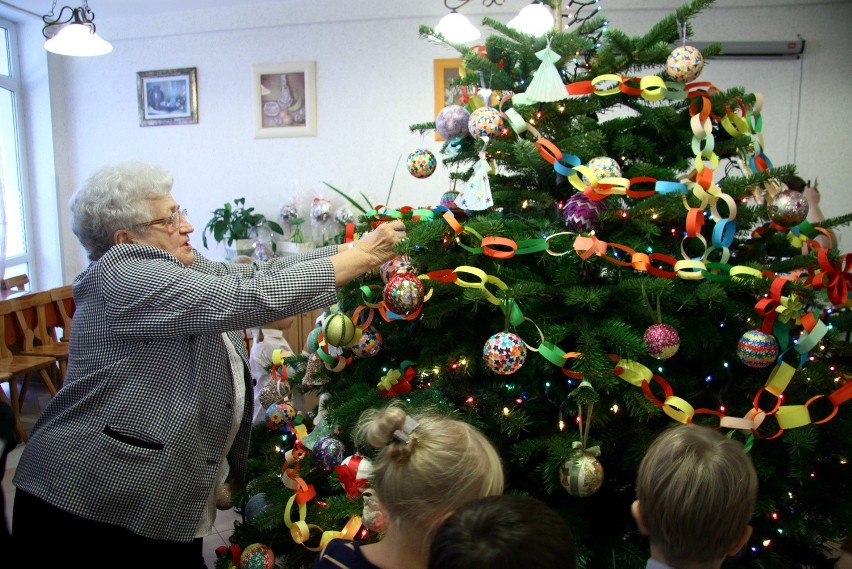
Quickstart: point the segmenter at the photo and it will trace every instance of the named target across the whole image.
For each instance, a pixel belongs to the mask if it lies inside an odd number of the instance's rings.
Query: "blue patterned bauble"
[[[609,177],[621,177],[621,172],[619,164],[613,159],[609,157],[604,156],[591,159],[586,165],[598,179]],[[583,175],[583,181],[588,184],[588,179]]]
[[[491,107],[480,107],[471,113],[468,125],[468,129],[470,133],[474,138],[478,139],[484,136],[492,137],[499,133],[502,126],[502,119],[498,111]]]
[[[284,402],[280,403],[275,403],[271,405],[266,409],[265,418],[267,428],[273,431],[282,432],[286,432],[297,415],[297,410],[289,403]]]
[[[355,356],[360,357],[370,357],[374,356],[381,350],[382,344],[382,334],[374,327],[369,325],[363,332],[359,340],[351,348]]]
[[[391,277],[387,283],[384,290],[384,300],[388,308],[395,313],[405,315],[415,311],[422,305],[425,295],[425,290],[421,281],[415,274],[408,272],[403,273],[399,272]]]
[[[584,232],[597,231],[599,227],[598,219],[601,213],[607,208],[604,200],[593,200],[589,198],[582,192],[578,192],[571,196],[567,201],[563,210],[563,218],[566,226],[569,230],[577,232]]]
[[[441,110],[437,115],[435,123],[438,134],[447,140],[459,139],[468,136],[468,122],[470,118],[470,114],[463,106],[457,105],[448,105]]]
[[[336,438],[331,436],[327,436],[321,438],[313,444],[312,453],[313,461],[326,470],[330,470],[341,463],[345,457],[345,448],[342,442]]]
[[[266,493],[261,492],[251,497],[246,503],[243,509],[243,514],[245,521],[251,523],[256,518],[268,512],[271,508],[266,499]]]
[[[676,48],[671,52],[666,61],[666,71],[669,76],[676,81],[683,83],[690,82],[699,76],[703,68],[704,62],[704,58],[700,51],[694,47],[685,45]]]
[[[483,356],[486,366],[493,371],[502,375],[508,375],[516,372],[525,362],[527,350],[525,343],[516,334],[508,332],[499,332],[488,339],[483,348]]]
[[[417,149],[409,154],[407,162],[408,171],[416,178],[427,178],[433,174],[437,165],[437,160],[433,153],[427,149]]]
[[[406,257],[398,257],[381,265],[379,271],[382,282],[387,283],[389,279],[398,273],[414,272],[413,266],[411,265]]]
[[[322,331],[322,327],[315,327],[309,333],[306,339],[306,348],[309,353],[315,353],[319,348],[319,336]]]
[[[737,356],[746,366],[754,368],[763,368],[771,365],[777,360],[779,353],[779,345],[776,339],[773,335],[764,333],[760,330],[750,330],[743,335],[738,342],[737,349]]]

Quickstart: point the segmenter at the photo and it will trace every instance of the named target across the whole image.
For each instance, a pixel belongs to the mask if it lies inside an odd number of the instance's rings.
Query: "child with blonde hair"
[[[653,441],[640,464],[636,484],[637,500],[632,504],[631,511],[641,533],[649,537],[651,555],[646,569],[718,569],[727,556],[734,555],[747,543],[752,531],[750,524],[754,511],[758,487],[756,471],[742,444],[713,429],[693,424],[678,424],[666,430]]]
[[[356,431],[355,442],[366,442],[380,450],[373,464],[373,477],[371,485],[382,508],[385,523],[380,541],[364,545],[358,542],[339,539],[329,541],[313,568],[426,569],[429,546],[438,527],[457,508],[467,502],[487,496],[502,494],[504,483],[503,467],[497,450],[479,430],[467,423],[429,410],[414,411],[409,415],[398,400],[384,408],[367,410],[360,417]]]

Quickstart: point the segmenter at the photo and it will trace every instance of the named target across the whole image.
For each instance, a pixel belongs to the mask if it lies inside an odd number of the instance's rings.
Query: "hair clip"
[[[394,438],[406,444],[409,444],[411,440],[410,433],[420,424],[408,415],[406,415],[402,430],[397,429],[393,433]]]

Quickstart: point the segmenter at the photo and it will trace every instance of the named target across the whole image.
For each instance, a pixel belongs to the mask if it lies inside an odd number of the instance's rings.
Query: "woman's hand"
[[[378,266],[396,257],[397,253],[395,252],[394,247],[397,243],[406,238],[406,232],[404,224],[401,220],[394,220],[389,222],[383,223],[376,228],[365,235],[359,240],[355,242],[355,248],[360,250],[368,255],[374,262],[374,266]]]

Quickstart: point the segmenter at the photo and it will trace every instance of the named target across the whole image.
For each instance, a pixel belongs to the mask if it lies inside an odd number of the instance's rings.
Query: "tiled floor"
[[[208,569],[214,569],[216,560],[215,549],[220,546],[229,544],[228,539],[234,531],[234,521],[242,520],[242,516],[232,510],[218,511],[214,528],[216,532],[204,538],[203,550]],[[50,398],[49,394],[39,382],[32,382],[28,388],[21,417],[24,428],[30,433],[43,407]],[[2,479],[2,489],[4,496],[6,509],[5,513],[8,527],[11,528],[13,502],[15,490],[12,481],[19,458],[25,445],[19,444],[11,453],[7,459],[6,469]],[[8,386],[3,387],[8,397]]]

